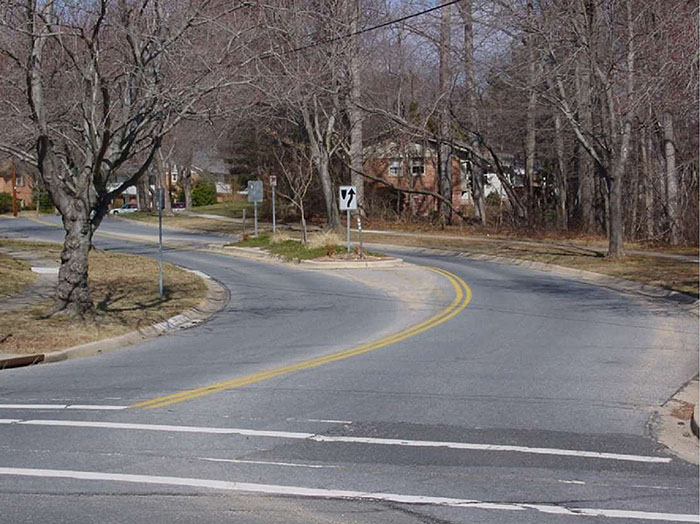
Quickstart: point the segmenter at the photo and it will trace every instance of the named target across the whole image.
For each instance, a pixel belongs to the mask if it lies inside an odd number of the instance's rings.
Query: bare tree
[[[240,35],[233,27],[217,37],[213,32],[212,20],[221,21],[243,6],[215,0],[205,0],[185,6],[166,0],[139,5],[125,0],[82,3],[29,0],[22,2],[3,0],[0,4],[0,45],[8,72],[9,91],[20,95],[3,101],[3,125],[17,125],[24,134],[0,141],[0,149],[36,166],[62,218],[66,236],[62,253],[54,313],[84,316],[93,315],[94,307],[88,284],[88,254],[94,232],[99,226],[113,197],[134,185],[150,169],[163,138],[183,116],[195,114],[207,96],[227,84],[228,74],[221,74]],[[212,47],[205,53],[191,43],[203,38],[204,27]],[[112,190],[110,186],[120,172],[127,178]],[[174,79],[183,77],[187,82],[178,83]]]
[[[274,152],[279,167],[285,179],[289,192],[278,188],[278,194],[290,202],[299,212],[302,231],[302,243],[306,246],[307,240],[306,205],[305,201],[313,180],[313,162],[311,156],[308,152],[308,147],[304,144],[287,142]],[[281,150],[285,151],[287,155],[281,154]]]

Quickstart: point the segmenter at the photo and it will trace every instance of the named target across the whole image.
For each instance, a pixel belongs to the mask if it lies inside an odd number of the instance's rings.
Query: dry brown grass
[[[620,260],[609,259],[590,250],[539,244],[525,244],[511,241],[487,242],[467,239],[459,240],[442,238],[438,235],[431,238],[421,238],[370,234],[364,232],[363,236],[366,242],[372,242],[462,251],[471,254],[479,254],[535,261],[594,272],[660,286],[667,289],[678,291],[698,297],[698,264],[664,258],[638,255],[626,257]]]
[[[52,305],[49,300],[34,307],[0,315],[0,333],[7,337],[0,345],[0,352],[24,354],[56,350],[122,334],[164,320],[199,304],[206,295],[206,286],[200,277],[169,264],[164,265],[165,298],[161,300],[158,296],[158,261],[139,256],[93,251],[90,256],[90,283],[98,314],[95,321],[77,321],[65,318],[49,317]]]
[[[6,254],[0,253],[0,299],[6,298],[21,293],[36,281],[36,276],[31,270],[30,266],[26,261],[12,257]]]
[[[337,233],[330,231],[323,231],[325,232],[314,233],[309,236],[307,244],[309,249],[326,248],[334,247],[343,244],[343,239]]]
[[[447,226],[443,229],[428,221],[400,222],[375,218],[370,218],[364,220],[364,228],[369,229],[403,232],[425,233],[436,236],[462,236],[469,239],[487,238],[491,239],[514,240],[551,243],[572,244],[602,248],[607,248],[608,242],[605,236],[572,232],[540,231],[536,229],[514,229],[506,227],[487,227],[477,226],[461,223],[451,226]],[[697,257],[699,252],[698,246],[672,246],[650,243],[627,241],[625,245],[627,249],[646,251],[656,251]]]
[[[290,240],[294,240],[289,234],[282,232],[278,232],[270,236],[270,244],[274,245],[279,244],[286,242]]]
[[[15,250],[27,250],[39,255],[44,258],[52,260],[58,264],[60,260],[60,255],[62,246],[59,244],[48,242],[31,241],[18,239],[6,238],[0,238],[0,247]]]

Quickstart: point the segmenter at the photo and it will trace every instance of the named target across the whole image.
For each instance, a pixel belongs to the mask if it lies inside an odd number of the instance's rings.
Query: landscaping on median
[[[361,253],[357,250],[352,250],[348,252],[346,246],[342,245],[342,241],[339,236],[332,233],[317,233],[310,236],[308,243],[304,245],[301,241],[284,234],[269,235],[263,233],[257,237],[250,236],[239,242],[228,244],[233,247],[258,248],[265,252],[288,261],[317,260],[333,260],[354,261],[361,260],[366,261],[383,259],[385,255],[377,253],[372,253],[365,251]]]
[[[200,304],[206,297],[207,288],[202,278],[171,264],[164,263],[165,296],[161,300],[158,295],[158,261],[146,257],[95,250],[90,253],[89,280],[97,312],[95,321],[82,321],[61,317],[50,317],[52,301],[42,301],[33,306],[14,311],[3,312],[0,316],[0,353],[27,354],[57,350],[119,335],[163,321]],[[0,239],[0,248],[9,247],[14,250],[30,251],[55,260],[57,266],[61,246],[56,244]]]

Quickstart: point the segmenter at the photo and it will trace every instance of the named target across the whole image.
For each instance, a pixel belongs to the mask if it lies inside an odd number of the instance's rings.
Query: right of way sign
[[[341,211],[353,210],[357,210],[357,191],[355,186],[339,186],[339,207]]]

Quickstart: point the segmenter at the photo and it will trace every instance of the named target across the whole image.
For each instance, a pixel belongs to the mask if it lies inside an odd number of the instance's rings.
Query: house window
[[[414,176],[422,176],[424,173],[424,162],[423,158],[415,158],[411,160],[411,174]]]
[[[15,185],[18,187],[24,186],[24,180],[22,175],[16,175],[16,178]]]
[[[401,172],[401,161],[399,160],[391,160],[389,161],[389,165],[388,172],[389,176],[396,177],[400,176]]]

